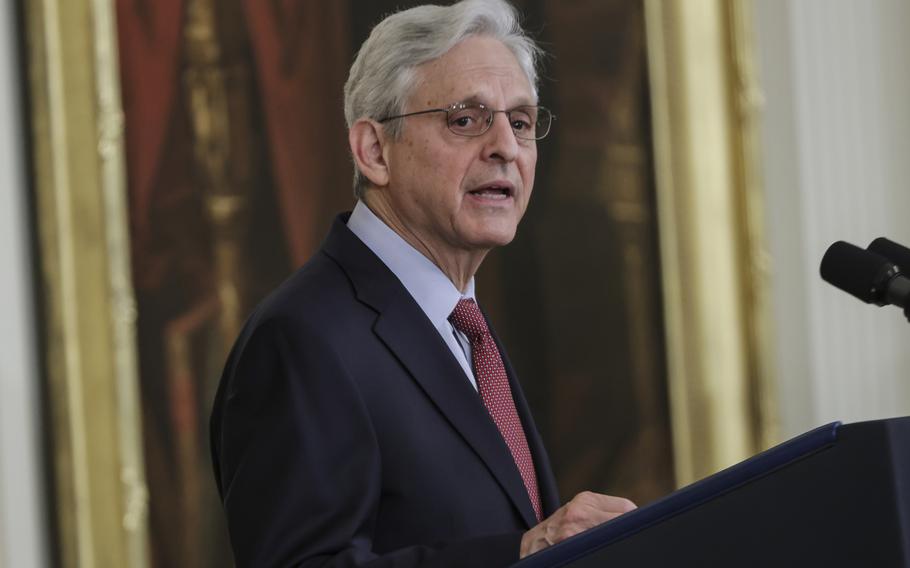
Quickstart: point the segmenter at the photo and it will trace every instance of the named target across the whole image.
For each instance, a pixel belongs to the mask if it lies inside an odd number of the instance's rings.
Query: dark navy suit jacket
[[[517,560],[522,533],[536,524],[532,507],[510,452],[479,397],[438,332],[393,273],[347,227],[343,215],[336,220],[321,250],[259,306],[246,324],[226,363],[211,417],[211,440],[216,479],[225,509],[237,566],[505,566]],[[517,409],[533,455],[545,514],[549,515],[560,505],[549,461],[512,368],[500,344]]]

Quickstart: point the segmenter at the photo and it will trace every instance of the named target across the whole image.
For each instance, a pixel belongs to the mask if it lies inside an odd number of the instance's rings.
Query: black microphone
[[[891,304],[904,308],[905,313],[910,320],[910,279],[903,275],[896,264],[881,254],[860,248],[844,241],[838,241],[830,246],[823,257],[820,268],[822,278],[831,284],[867,303],[872,303],[880,306]]]
[[[880,255],[886,258],[897,265],[901,270],[902,274],[906,275],[910,275],[910,249],[884,237],[879,237],[870,243],[867,249]]]

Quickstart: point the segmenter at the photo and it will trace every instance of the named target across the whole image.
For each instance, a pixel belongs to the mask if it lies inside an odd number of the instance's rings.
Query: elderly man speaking
[[[627,499],[583,492],[561,508],[551,467],[515,374],[475,298],[473,277],[488,251],[511,242],[532,194],[538,141],[549,134],[554,117],[537,102],[536,44],[520,30],[514,9],[503,0],[467,0],[448,7],[422,6],[390,15],[373,29],[351,68],[344,95],[358,202],[352,213],[337,218],[321,250],[255,310],[227,361],[212,415],[212,448],[218,486],[226,511],[232,545],[238,566],[506,566],[524,556],[635,508]]]

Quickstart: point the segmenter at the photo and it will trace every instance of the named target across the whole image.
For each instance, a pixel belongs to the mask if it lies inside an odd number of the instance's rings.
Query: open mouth
[[[481,198],[498,200],[510,198],[513,194],[513,189],[510,185],[489,184],[469,192],[470,194]]]

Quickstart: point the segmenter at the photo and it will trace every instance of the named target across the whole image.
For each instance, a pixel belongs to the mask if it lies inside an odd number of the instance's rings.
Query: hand
[[[579,494],[549,517],[525,533],[522,538],[520,553],[521,558],[550,546],[595,526],[603,523],[635,509],[636,505],[627,499],[585,491]]]

